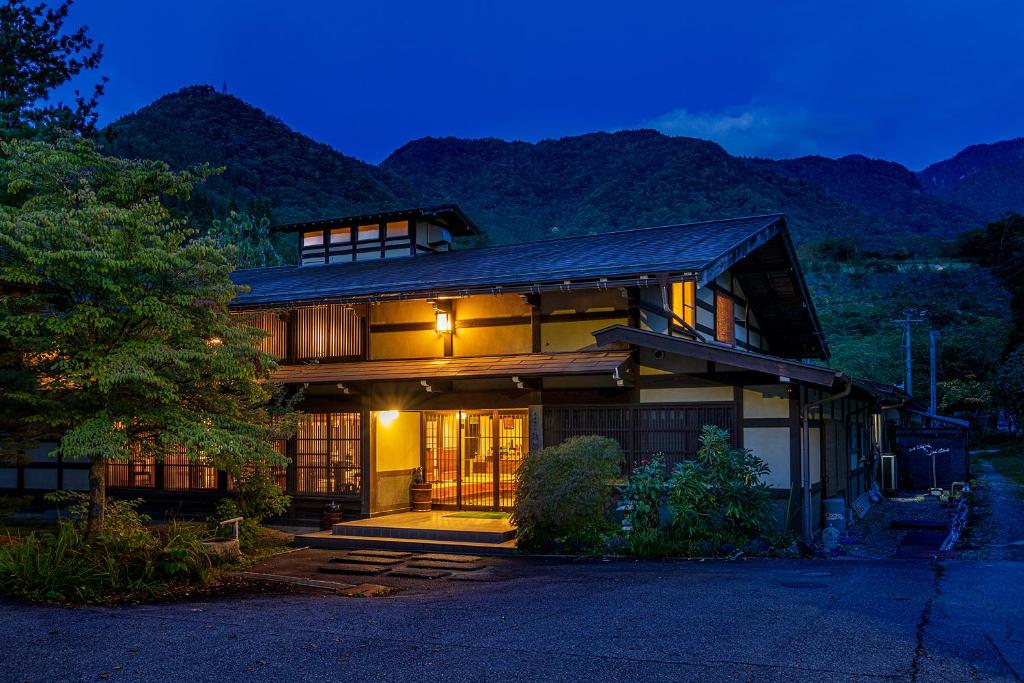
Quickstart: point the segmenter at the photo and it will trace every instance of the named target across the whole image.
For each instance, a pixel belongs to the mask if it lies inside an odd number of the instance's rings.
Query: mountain
[[[803,180],[824,189],[833,196],[884,222],[896,231],[925,236],[947,239],[969,229],[977,228],[985,223],[985,217],[973,210],[925,192],[920,179],[912,171],[895,162],[873,159],[860,155],[850,155],[838,159],[810,156],[784,160],[755,159],[751,162],[780,174]]]
[[[704,219],[710,217],[785,212],[798,241],[807,242],[835,236],[858,235],[863,242],[877,246],[892,242],[889,226],[821,188],[798,178],[787,177],[730,155],[717,144],[699,139],[667,136],[649,129],[610,133],[596,133],[534,143],[504,141],[496,139],[423,138],[403,145],[382,163],[382,168],[411,181],[429,202],[457,201],[484,225],[494,242],[516,241]]]
[[[918,174],[923,187],[927,191],[946,200],[967,207],[984,216],[987,221],[996,220],[1009,211],[1024,213],[1024,137],[994,143],[969,146],[950,159],[930,165]]]
[[[121,157],[160,159],[177,169],[203,162],[226,169],[199,187],[189,208],[199,223],[225,214],[235,208],[269,216],[278,223],[404,207],[419,203],[419,195],[409,183],[380,168],[354,159],[296,132],[277,119],[235,97],[219,93],[209,86],[192,86],[162,97],[135,113],[120,118],[102,131],[101,144],[107,153]]]

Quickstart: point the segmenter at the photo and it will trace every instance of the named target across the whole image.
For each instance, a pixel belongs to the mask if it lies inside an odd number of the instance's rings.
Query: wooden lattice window
[[[296,494],[343,494],[354,495],[360,493],[361,443],[360,413],[323,413],[302,415],[297,425],[295,462],[296,472]]]
[[[362,319],[350,308],[340,305],[329,305],[310,308],[298,309],[296,317],[296,359],[337,358],[361,357],[363,349]]]
[[[720,293],[716,293],[715,300],[715,340],[732,345],[736,344],[735,327],[735,316],[733,299],[727,295]]]

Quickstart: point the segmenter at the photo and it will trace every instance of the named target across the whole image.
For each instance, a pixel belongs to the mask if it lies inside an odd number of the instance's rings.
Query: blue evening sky
[[[974,143],[1024,136],[1024,58],[1019,47],[1024,20],[1024,3],[1019,0],[818,1],[618,2],[447,2],[179,0],[172,2],[77,0],[71,23],[86,23],[107,51],[102,69],[111,79],[100,109],[106,123],[186,84],[227,84],[228,91],[278,117],[292,127],[347,154],[377,163],[406,141],[423,136],[495,137],[533,141],[600,130],[646,127],[715,140],[734,154],[782,157],[816,153],[834,157],[855,152],[898,161],[916,170]]]

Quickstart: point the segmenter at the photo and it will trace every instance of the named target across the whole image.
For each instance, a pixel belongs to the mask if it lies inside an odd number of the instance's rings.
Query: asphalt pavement
[[[424,590],[377,598],[349,598],[330,595],[263,596],[131,607],[74,609],[0,602],[0,637],[7,643],[0,664],[0,681],[389,681],[632,680],[653,681],[1021,680],[1024,670],[1024,563],[908,560],[868,561],[613,562],[545,563],[514,559],[502,574],[514,578],[491,582],[447,581]]]

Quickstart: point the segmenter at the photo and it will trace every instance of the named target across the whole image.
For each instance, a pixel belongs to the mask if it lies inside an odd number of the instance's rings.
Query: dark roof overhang
[[[711,342],[698,341],[620,325],[615,325],[593,332],[598,347],[618,342],[668,355],[715,362],[799,382],[831,388],[844,377],[843,373],[829,368],[747,351]]]

